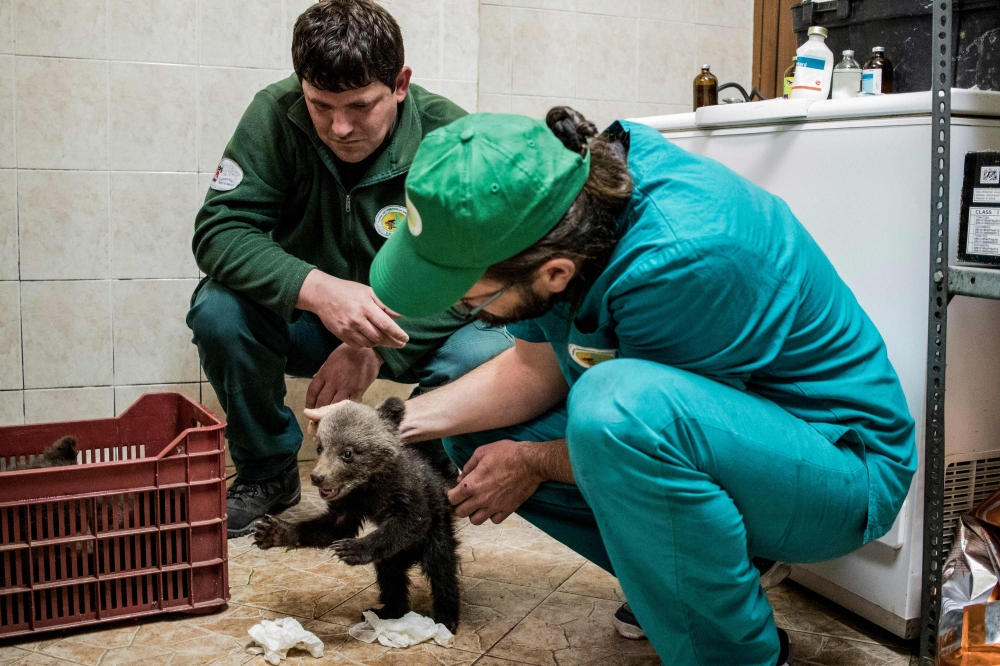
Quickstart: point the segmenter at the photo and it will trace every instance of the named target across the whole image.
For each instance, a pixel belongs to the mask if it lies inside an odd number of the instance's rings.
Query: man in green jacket
[[[405,66],[401,30],[389,13],[369,0],[324,0],[301,15],[295,26],[292,50],[295,75],[261,90],[245,112],[223,155],[195,224],[193,250],[205,278],[196,289],[187,319],[205,372],[227,414],[230,449],[238,476],[227,497],[229,537],[247,535],[259,518],[297,503],[301,493],[296,459],[303,435],[291,410],[284,406],[284,374],[313,378],[307,393],[307,407],[318,407],[344,399],[359,400],[377,377],[395,379],[428,389],[449,382],[513,345],[505,329],[489,328],[453,311],[427,318],[403,319],[383,305],[368,285],[370,266],[377,251],[406,217],[404,181],[422,136],[466,114],[455,104],[410,83],[411,69]]]

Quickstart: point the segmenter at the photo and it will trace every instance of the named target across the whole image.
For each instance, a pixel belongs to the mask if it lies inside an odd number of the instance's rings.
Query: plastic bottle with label
[[[829,97],[834,63],[834,55],[825,42],[828,32],[824,27],[809,27],[808,34],[809,40],[797,49],[796,65],[794,81],[789,99],[803,99],[824,100]]]
[[[854,58],[854,50],[844,50],[843,55],[843,60],[837,64],[833,71],[832,82],[832,99],[842,99],[859,97],[861,88],[862,68]]]
[[[885,55],[885,47],[875,46],[864,66],[862,77],[862,95],[874,95],[891,94],[893,90],[893,65]]]
[[[710,71],[710,65],[704,64],[699,74],[694,80],[693,84],[694,102],[693,107],[695,111],[702,106],[709,106],[718,104],[718,80]]]
[[[785,71],[783,75],[783,99],[790,99],[791,88],[793,86],[796,67],[796,61],[793,57],[792,63]]]

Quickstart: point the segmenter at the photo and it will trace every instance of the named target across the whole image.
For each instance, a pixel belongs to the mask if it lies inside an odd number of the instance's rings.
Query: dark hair
[[[484,276],[501,283],[524,286],[533,282],[538,268],[551,259],[568,257],[577,265],[577,274],[563,296],[576,310],[592,284],[604,269],[617,243],[616,222],[632,198],[632,179],[627,167],[627,153],[622,143],[598,132],[595,125],[574,109],[561,105],[551,109],[546,116],[547,125],[569,150],[585,155],[589,149],[591,157],[590,173],[580,193],[560,221],[542,239],[513,257],[490,267]]]
[[[397,77],[404,65],[404,50],[402,34],[396,21],[386,10],[370,0],[323,0],[301,14],[295,24],[292,45],[293,68],[299,78],[322,90],[336,92],[357,89],[378,81],[395,90]]]

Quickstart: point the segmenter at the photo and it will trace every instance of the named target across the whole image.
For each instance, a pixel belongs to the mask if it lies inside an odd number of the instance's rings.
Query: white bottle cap
[[[703,64],[702,67],[703,70],[710,70],[710,65],[708,64]]]
[[[872,49],[873,54],[874,53],[884,53],[886,48],[881,46],[877,46]]]
[[[808,29],[808,35],[810,36],[816,34],[821,36],[825,39],[828,35],[828,31],[825,27],[813,26]]]
[[[842,54],[844,56],[849,56],[853,57],[855,55],[855,51],[851,50],[844,50]]]

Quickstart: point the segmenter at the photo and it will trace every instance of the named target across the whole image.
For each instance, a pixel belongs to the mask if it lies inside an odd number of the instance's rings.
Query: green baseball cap
[[[582,189],[589,175],[590,159],[566,148],[544,122],[517,115],[475,113],[428,134],[416,153],[406,181],[407,225],[400,225],[373,260],[369,283],[387,307],[409,317],[427,316],[446,310],[462,298],[489,267],[510,258],[536,243],[558,223]]]

